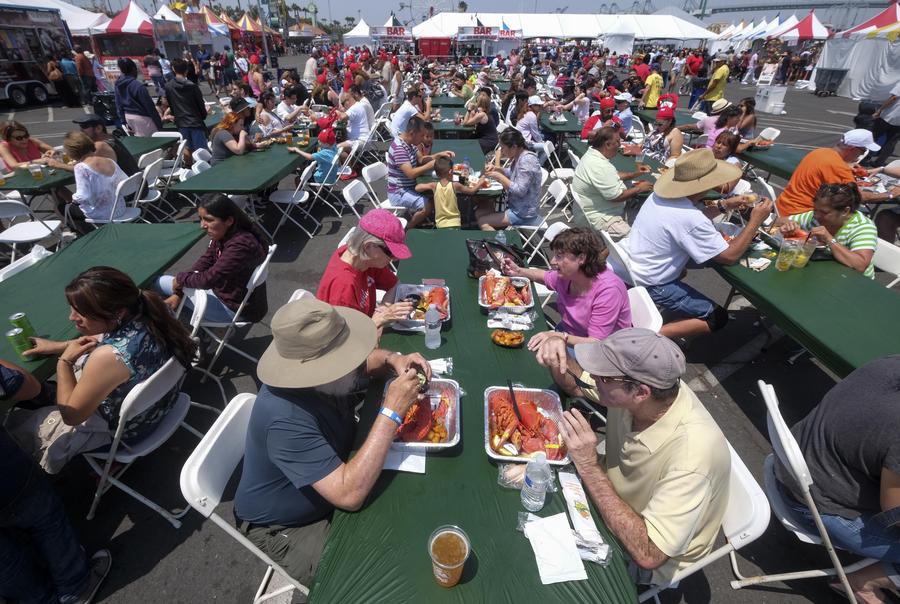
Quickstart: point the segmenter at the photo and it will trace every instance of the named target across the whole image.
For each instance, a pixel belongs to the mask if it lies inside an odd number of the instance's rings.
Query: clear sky
[[[393,10],[403,22],[409,20],[411,11],[418,23],[432,6],[436,12],[456,10],[457,0],[359,0],[316,0],[319,18],[342,20],[346,17],[363,18],[371,25],[382,25]],[[495,0],[468,0],[468,12],[553,12],[558,9],[571,13],[597,13],[603,3],[614,4],[608,0]],[[825,24],[834,24],[839,29],[844,29],[876,14],[880,9],[836,8],[818,10],[817,15]],[[776,12],[750,12],[717,13],[704,19],[708,23],[726,23],[774,18]],[[771,0],[708,0],[711,7],[744,6],[771,4]],[[618,13],[640,13],[648,0],[617,0]],[[684,7],[684,0],[649,0],[651,11],[667,6]],[[136,0],[147,12],[154,11],[163,4],[163,0]],[[217,4],[247,7],[258,0],[217,0]],[[104,4],[109,3],[115,11],[124,6],[128,0],[96,0]],[[308,5],[310,0],[287,0],[289,5],[296,4],[302,6]],[[88,6],[92,0],[67,0],[82,6]],[[795,12],[800,19],[806,14],[806,10],[799,10]],[[787,11],[780,16],[786,19],[793,11]]]

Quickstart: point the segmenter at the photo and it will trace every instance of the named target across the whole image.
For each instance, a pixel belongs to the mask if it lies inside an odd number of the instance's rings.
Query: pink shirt
[[[556,292],[558,301],[557,306],[560,310],[561,318],[558,329],[576,336],[604,339],[616,331],[632,326],[630,307],[625,283],[608,267],[594,278],[590,290],[578,296],[569,293],[570,281],[561,277],[557,271],[546,271],[544,278],[545,285]]]

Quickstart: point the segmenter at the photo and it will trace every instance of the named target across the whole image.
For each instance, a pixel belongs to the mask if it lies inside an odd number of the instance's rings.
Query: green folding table
[[[231,194],[252,194],[277,183],[306,161],[298,154],[289,152],[285,144],[273,144],[268,149],[248,152],[242,155],[235,155],[184,181],[177,183],[170,188],[173,192],[188,194],[198,194],[216,192]],[[317,142],[313,139],[308,148],[312,148]]]
[[[431,97],[431,107],[436,108],[440,107],[447,108],[461,108],[465,105],[465,101],[463,98],[450,95],[439,95]]]
[[[42,170],[42,178],[34,178],[26,168],[18,168],[12,172],[13,176],[6,178],[4,183],[0,185],[0,191],[14,190],[18,191],[24,199],[29,199],[35,196],[48,193],[56,188],[75,183],[74,173],[66,170],[50,168],[44,166]]]
[[[436,121],[432,122],[433,129],[437,138],[447,138],[448,136],[458,138],[469,138],[475,131],[475,126],[468,126],[460,124],[458,126],[451,117],[446,117],[441,121]]]
[[[78,274],[91,267],[103,265],[120,269],[140,285],[147,286],[204,235],[197,223],[155,224],[134,224],[108,224],[78,239],[62,250],[0,283],[0,316],[4,320],[15,312],[25,312],[38,335],[57,340],[72,338],[77,335],[74,326],[69,319],[69,306],[64,294],[64,287]],[[20,359],[5,337],[0,343],[0,358],[19,364],[42,380],[54,374],[55,364],[52,358],[41,358],[27,361]]]
[[[223,119],[224,113],[223,109],[217,104],[207,108],[207,116],[204,120],[204,123],[207,129],[211,129]],[[178,129],[174,122],[165,122],[163,126],[163,130],[170,131],[177,131]]]
[[[882,285],[833,260],[813,260],[804,268],[780,272],[775,269],[774,262],[765,270],[758,272],[748,269],[743,261],[731,266],[716,265],[715,269],[759,310],[841,378],[872,359],[900,353],[900,296]]]
[[[154,137],[134,136],[129,136],[119,139],[125,148],[136,158],[153,151],[173,146],[178,142],[175,137],[167,136]]]
[[[693,112],[687,110],[677,109],[675,111],[675,122],[677,126],[687,125],[692,123],[696,124],[698,120],[693,117]],[[633,109],[633,113],[638,117],[646,124],[651,124],[655,122],[657,109]]]
[[[427,455],[425,474],[386,471],[381,474],[365,507],[354,514],[336,510],[308,602],[427,602],[431,604],[446,602],[632,603],[638,601],[621,550],[604,525],[596,508],[591,512],[604,538],[612,544],[613,558],[607,567],[585,562],[588,580],[542,585],[531,546],[522,533],[516,530],[517,514],[523,510],[518,491],[501,488],[497,483],[497,467],[484,450],[484,391],[488,386],[505,385],[507,378],[530,387],[547,388],[553,383],[548,371],[537,364],[533,354],[525,349],[503,349],[492,344],[486,318],[477,305],[477,280],[466,277],[468,258],[465,239],[489,236],[478,231],[414,230],[406,235],[413,257],[400,263],[399,276],[402,283],[418,283],[423,278],[444,278],[450,289],[452,325],[443,331],[441,348],[427,351],[422,334],[385,332],[379,345],[402,353],[421,352],[426,358],[453,357],[453,376],[465,392],[461,400],[461,442],[447,452]],[[448,590],[434,581],[426,543],[431,532],[442,524],[455,524],[465,529],[471,540],[473,553],[464,570],[460,584]],[[379,384],[369,389],[369,396],[361,412],[356,447],[360,445],[373,422],[383,393]],[[561,493],[550,494],[540,516],[565,513],[565,503]],[[536,304],[538,328],[546,329],[541,311]],[[515,233],[509,233],[510,242],[519,242]]]
[[[789,180],[800,162],[810,151],[806,149],[798,149],[779,144],[775,144],[767,148],[752,147],[740,154],[740,158],[746,161],[755,168],[784,179]]]
[[[557,123],[550,120],[550,116],[556,114],[552,112],[542,112],[540,119],[540,126],[541,130],[549,132],[557,137],[568,136],[574,134],[580,134],[583,126],[575,115],[568,111],[564,111],[559,115],[567,121]]]

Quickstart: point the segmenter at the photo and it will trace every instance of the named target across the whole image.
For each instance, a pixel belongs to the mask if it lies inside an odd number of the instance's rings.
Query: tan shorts
[[[614,217],[605,221],[600,225],[598,225],[598,230],[606,231],[609,234],[613,241],[617,242],[629,235],[631,228],[627,221],[621,217]]]

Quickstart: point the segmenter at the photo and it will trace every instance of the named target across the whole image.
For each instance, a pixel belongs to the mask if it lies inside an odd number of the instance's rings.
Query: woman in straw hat
[[[729,210],[744,207],[743,197],[733,198],[702,210],[697,206],[711,190],[740,177],[740,168],[715,158],[710,150],[704,148],[682,155],[675,163],[673,168],[661,174],[654,186],[654,191],[643,204],[627,240],[632,272],[636,284],[646,287],[652,299],[661,309],[666,321],[660,333],[671,338],[694,336],[720,329],[728,320],[724,309],[681,281],[681,276],[690,261],[700,264],[710,261],[723,264],[732,264],[738,261],[750,244],[758,228],[771,213],[772,201],[762,200],[753,208],[745,228],[728,243],[717,230],[710,219]]]

